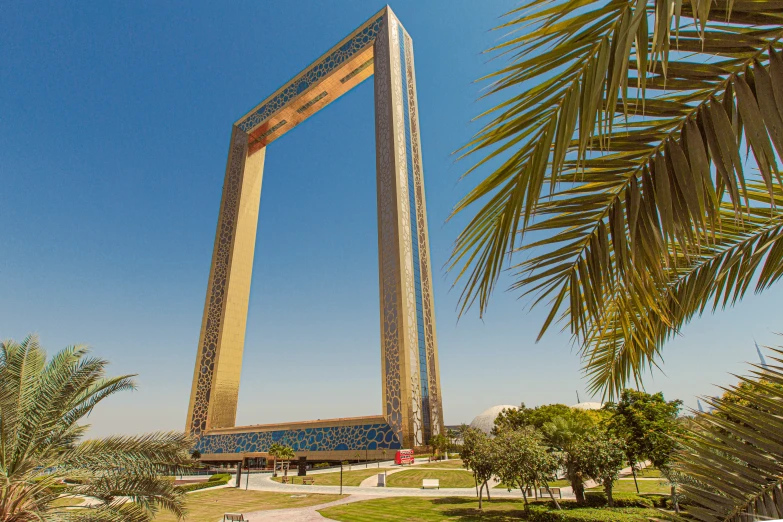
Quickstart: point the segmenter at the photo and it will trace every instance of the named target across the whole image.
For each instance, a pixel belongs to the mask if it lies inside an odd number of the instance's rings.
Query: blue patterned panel
[[[245,119],[236,125],[245,132],[248,133],[283,107],[290,101],[339,67],[348,60],[374,43],[383,19],[382,15],[371,23],[352,38],[319,62],[310,67],[306,72],[287,85],[282,91],[245,118]]]
[[[321,451],[395,449],[402,449],[400,441],[388,424],[384,423],[346,426],[333,426],[286,430],[219,434],[208,434],[199,438],[196,449],[203,454],[266,452],[272,444],[276,443],[291,447],[295,451]]]

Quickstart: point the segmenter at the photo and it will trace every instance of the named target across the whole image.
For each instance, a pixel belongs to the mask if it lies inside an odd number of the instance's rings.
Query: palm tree
[[[560,452],[561,460],[566,470],[566,475],[572,487],[577,503],[584,504],[586,500],[584,483],[589,477],[585,473],[579,457],[587,434],[596,427],[589,422],[586,416],[557,416],[542,426],[542,431],[548,444],[554,449]]]
[[[456,242],[450,266],[463,286],[462,313],[476,303],[483,315],[501,271],[510,269],[515,289],[550,308],[538,338],[556,321],[564,322],[580,347],[591,390],[612,396],[659,362],[662,345],[696,314],[733,304],[749,290],[763,291],[783,276],[783,178],[777,164],[783,152],[783,10],[779,2],[760,0],[528,0],[497,28],[510,35],[490,51],[509,62],[485,78],[492,81],[486,95],[496,97],[498,104],[481,115],[487,123],[460,152],[479,159],[471,169],[491,169],[454,209],[454,214],[476,212]]]
[[[182,433],[158,433],[135,436],[119,436],[79,441],[90,426],[78,423],[101,401],[117,392],[135,388],[132,376],[105,377],[107,361],[89,356],[85,346],[70,346],[48,360],[35,335],[29,336],[20,343],[10,341],[0,342],[0,519],[4,522],[52,521],[147,522],[162,508],[183,516],[183,492],[163,477],[193,464],[189,453],[193,442]],[[89,496],[99,501],[88,508],[68,511],[52,504],[62,494],[69,496]]]
[[[288,477],[287,474],[289,467],[289,461],[295,458],[295,454],[292,448],[287,446],[281,446],[279,451],[278,456],[283,462],[284,470],[284,476]]]
[[[276,464],[279,457],[280,459],[281,451],[285,447],[277,443],[272,443],[268,449],[268,453],[273,459],[273,477],[277,477],[277,469]]]
[[[702,399],[715,408],[711,413],[698,413],[682,442],[683,450],[673,468],[680,480],[681,489],[689,500],[688,513],[699,520],[709,521],[736,522],[748,520],[783,519],[783,393],[783,351],[777,348],[772,359],[776,363],[765,368],[756,365],[751,377],[742,378],[739,385],[731,387],[722,398]]]

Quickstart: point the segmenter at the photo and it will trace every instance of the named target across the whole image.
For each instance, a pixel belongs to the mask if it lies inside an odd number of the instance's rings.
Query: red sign
[[[405,450],[400,450],[396,452],[395,457],[395,464],[399,465],[410,464],[414,464],[414,453],[412,449],[403,449]]]

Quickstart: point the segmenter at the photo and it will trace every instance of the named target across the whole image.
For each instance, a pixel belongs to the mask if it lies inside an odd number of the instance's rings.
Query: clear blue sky
[[[92,414],[93,434],[184,428],[231,124],[383,6],[364,1],[304,2],[74,2],[24,3],[0,1],[0,241],[0,338],[19,338],[36,331],[50,352],[72,343],[87,343],[111,362],[112,373],[138,373],[139,391],[114,398]],[[267,155],[238,419],[239,424],[376,414],[381,412],[372,83],[371,79],[272,145]],[[460,423],[495,404],[575,402],[575,390],[586,400],[578,359],[566,335],[553,332],[534,344],[545,310],[528,311],[515,295],[498,291],[483,322],[473,313],[457,322],[457,290],[449,290],[453,279],[441,269],[464,219],[444,223],[452,207],[473,181],[457,182],[466,166],[450,155],[478,128],[469,122],[487,103],[475,101],[482,87],[471,82],[498,66],[479,54],[500,35],[487,32],[513,3],[462,1],[440,2],[400,1],[391,5],[414,39],[433,265],[444,407],[446,423]],[[743,361],[756,359],[753,339],[775,345],[783,289],[779,287],[732,310],[694,323],[665,348],[665,372],[647,381],[647,387],[695,406],[695,395],[716,392],[712,384],[732,382],[727,372],[744,372]]]

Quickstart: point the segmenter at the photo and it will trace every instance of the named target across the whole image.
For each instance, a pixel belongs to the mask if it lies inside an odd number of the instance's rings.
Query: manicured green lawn
[[[423,479],[439,479],[441,488],[470,488],[475,487],[475,481],[472,473],[466,471],[454,470],[421,469],[412,469],[392,474],[387,477],[387,487],[421,488]]]
[[[342,497],[338,495],[309,494],[293,496],[288,493],[280,493],[238,490],[233,488],[226,488],[217,490],[198,492],[187,495],[186,506],[189,514],[180,522],[213,522],[218,520],[227,512],[242,512],[312,506],[337,500]],[[177,518],[173,514],[166,512],[162,512],[154,518],[154,522],[176,522]]]
[[[367,478],[384,472],[385,468],[370,468],[343,472],[343,485],[348,486],[359,486],[362,481]],[[323,473],[307,475],[310,478],[315,478],[314,484],[326,486],[340,486],[340,471],[336,472]],[[289,475],[289,479],[293,479],[293,484],[302,484],[302,477]],[[271,479],[278,482],[282,482],[282,475]]]
[[[650,493],[663,494],[670,494],[670,488],[669,483],[664,480],[638,480],[640,494]],[[633,479],[620,479],[614,483],[613,491],[619,493],[636,493],[636,490]],[[589,490],[592,491],[604,491],[602,486]]]
[[[659,478],[663,476],[658,468],[651,467],[645,468],[637,472],[637,477],[654,478]]]
[[[525,520],[523,500],[495,500],[484,503],[483,511],[478,511],[478,501],[474,499],[449,497],[441,498],[396,497],[370,500],[326,508],[318,511],[326,518],[344,522],[372,522],[380,520],[387,521],[436,522],[447,520],[457,520],[461,522],[478,521],[507,522]],[[660,511],[649,509],[639,509],[633,511],[634,516],[627,516],[627,522],[646,522],[651,518],[666,520]],[[609,519],[612,510],[584,509],[585,514],[592,514],[591,520]],[[542,505],[536,505],[532,509],[543,511],[549,509]]]
[[[426,464],[416,465],[416,468],[423,468],[458,469],[463,468],[463,464],[461,459],[451,459],[447,461],[438,461]]]

